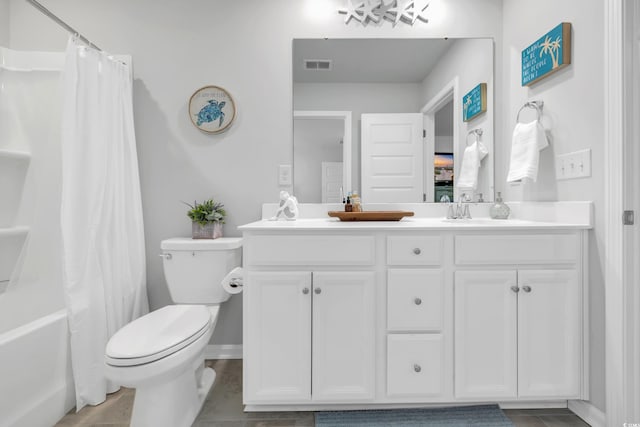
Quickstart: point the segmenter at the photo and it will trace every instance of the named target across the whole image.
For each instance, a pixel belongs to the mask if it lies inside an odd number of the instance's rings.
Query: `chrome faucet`
[[[469,204],[471,201],[470,195],[463,193],[460,196],[454,212],[453,203],[449,203],[447,214],[447,219],[471,219]]]

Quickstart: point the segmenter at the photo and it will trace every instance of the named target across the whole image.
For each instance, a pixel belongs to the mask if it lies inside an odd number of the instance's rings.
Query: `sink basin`
[[[489,218],[482,218],[460,219],[448,219],[446,218],[441,220],[444,222],[450,223],[471,224],[487,224],[496,222],[498,221],[503,222],[506,220],[496,220]]]

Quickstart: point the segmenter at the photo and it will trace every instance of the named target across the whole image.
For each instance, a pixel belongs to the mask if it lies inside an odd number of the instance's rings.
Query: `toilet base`
[[[203,405],[204,401],[215,381],[216,375],[214,369],[200,367],[195,370],[188,370],[170,381],[165,383],[136,388],[133,410],[130,427],[187,427],[191,426]]]

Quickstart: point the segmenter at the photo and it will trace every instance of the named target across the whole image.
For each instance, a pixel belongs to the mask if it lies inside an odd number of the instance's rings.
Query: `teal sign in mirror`
[[[487,87],[486,83],[480,83],[470,91],[464,95],[462,102],[463,108],[463,120],[467,122],[487,111]]]

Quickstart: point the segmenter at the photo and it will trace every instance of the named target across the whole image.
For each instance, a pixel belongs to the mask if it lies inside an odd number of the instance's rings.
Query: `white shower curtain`
[[[77,411],[87,404],[95,405],[104,401],[107,393],[115,391],[118,387],[107,382],[104,376],[104,354],[106,343],[115,332],[130,321],[148,312],[143,222],[132,104],[132,79],[129,65],[113,59],[107,54],[80,45],[73,37],[68,43],[63,82],[62,157],[63,163],[61,221],[62,230],[65,296],[68,310],[71,335],[71,354],[76,393]]]

